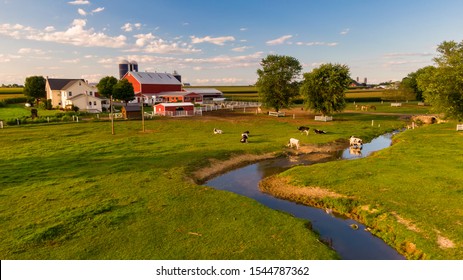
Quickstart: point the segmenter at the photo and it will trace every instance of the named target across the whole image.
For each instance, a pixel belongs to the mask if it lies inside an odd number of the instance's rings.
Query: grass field
[[[203,117],[175,119],[158,119],[146,121],[146,133],[141,133],[140,121],[116,121],[116,135],[111,135],[109,122],[30,125],[0,129],[0,140],[3,150],[0,156],[1,181],[0,194],[0,258],[5,259],[337,259],[336,254],[317,240],[317,235],[308,230],[305,222],[280,212],[271,210],[249,199],[230,193],[199,186],[190,178],[193,171],[210,164],[210,159],[223,160],[242,154],[259,154],[284,151],[288,136],[301,137],[296,128],[299,124],[316,124],[307,118],[275,118],[267,116],[232,112],[227,117],[218,113]],[[384,125],[380,128],[363,125],[371,116],[356,115],[350,120],[316,125],[329,127],[331,133],[317,137],[307,137],[306,143],[323,143],[347,136],[360,129],[362,135],[372,136],[402,125],[396,116],[381,117]],[[239,143],[239,136],[244,129],[252,132],[251,142],[246,145]],[[224,135],[212,135],[213,127],[223,129]]]
[[[411,259],[463,259],[463,153],[460,149],[463,145],[463,133],[455,131],[455,123],[448,123],[429,126],[403,132],[395,137],[393,146],[367,158],[353,161],[339,161],[304,167],[297,167],[279,175],[278,179],[290,183],[295,188],[306,188],[319,187],[345,196],[348,198],[327,198],[319,200],[304,196],[280,193],[280,196],[303,203],[319,205],[323,207],[332,208],[364,222],[377,235]],[[274,193],[279,191],[275,186]]]

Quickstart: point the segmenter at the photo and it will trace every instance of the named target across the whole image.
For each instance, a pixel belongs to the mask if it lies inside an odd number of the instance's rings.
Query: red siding
[[[137,93],[141,91],[141,87],[140,83],[131,75],[129,74],[125,76],[126,79],[131,83],[132,83],[134,90],[135,93]]]
[[[134,88],[135,93],[139,93],[140,92],[144,94],[145,93],[157,93],[171,91],[181,91],[182,89],[182,84],[178,85],[150,84],[140,84],[137,79],[136,79],[129,73],[124,77],[130,82],[131,82]]]
[[[171,85],[151,84],[143,84],[142,87],[142,93],[156,93],[172,91],[180,91],[182,90],[181,85]]]

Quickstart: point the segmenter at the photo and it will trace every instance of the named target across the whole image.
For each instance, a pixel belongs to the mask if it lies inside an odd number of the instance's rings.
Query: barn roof
[[[185,96],[191,94],[193,94],[200,95],[194,92],[182,91],[172,91],[170,92],[162,92],[157,95],[162,96]]]
[[[82,79],[60,79],[50,78],[52,79],[47,79],[47,81],[50,86],[51,90],[61,90],[65,88],[65,87],[69,87],[72,84],[77,81],[81,81],[86,82]]]
[[[146,72],[139,72],[131,71],[126,74],[126,75],[130,75],[136,79],[140,84],[154,84],[158,85],[162,84],[167,85],[182,85],[180,81],[177,80],[173,75],[168,73]]]

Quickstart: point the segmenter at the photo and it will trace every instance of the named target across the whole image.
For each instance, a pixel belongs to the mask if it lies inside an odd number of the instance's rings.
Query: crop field
[[[23,90],[23,88],[0,88],[0,101],[5,99],[21,97],[24,97]]]

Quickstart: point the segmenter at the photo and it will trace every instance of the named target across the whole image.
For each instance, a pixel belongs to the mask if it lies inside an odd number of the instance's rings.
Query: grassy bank
[[[294,191],[283,192],[269,180],[263,183],[269,185],[269,191],[282,197],[308,204],[314,204],[322,207],[333,208],[361,221],[371,228],[373,233],[379,236],[409,258],[416,259],[463,259],[463,214],[462,210],[463,192],[463,159],[461,149],[463,142],[463,134],[455,131],[455,123],[428,126],[403,132],[394,138],[394,145],[367,158],[351,161],[340,161],[311,166],[294,168],[276,177],[287,188],[289,184]],[[342,196],[313,197],[302,194],[304,188],[307,192],[315,188],[323,189]],[[332,176],[335,170],[336,176]]]

